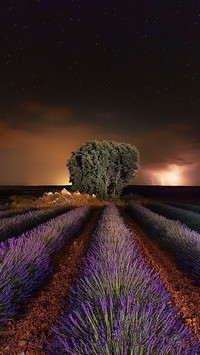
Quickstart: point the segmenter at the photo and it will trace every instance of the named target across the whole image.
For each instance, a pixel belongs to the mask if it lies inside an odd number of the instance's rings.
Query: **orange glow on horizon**
[[[151,177],[152,185],[172,186],[179,186],[184,185],[184,172],[185,168],[184,166],[180,166],[173,164],[174,165],[169,165],[166,169],[162,169],[157,171],[151,171]]]

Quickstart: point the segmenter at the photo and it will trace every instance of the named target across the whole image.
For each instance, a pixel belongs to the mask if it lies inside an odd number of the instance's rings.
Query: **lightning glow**
[[[174,165],[170,165],[165,169],[161,170],[152,172],[151,180],[153,185],[172,186],[177,186],[184,185],[184,170],[185,170],[184,166],[179,166],[172,164]]]

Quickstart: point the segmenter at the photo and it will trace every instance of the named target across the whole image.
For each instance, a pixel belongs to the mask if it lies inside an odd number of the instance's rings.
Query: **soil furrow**
[[[46,285],[39,291],[37,295],[27,306],[26,310],[22,316],[10,327],[10,331],[1,336],[0,341],[0,355],[31,355],[44,354],[44,352],[40,350],[43,346],[43,340],[51,337],[52,333],[50,328],[52,324],[57,321],[69,288],[72,283],[76,273],[81,266],[81,259],[87,250],[90,238],[96,226],[102,208],[96,208],[80,235],[68,242],[62,250],[54,256],[52,261],[54,270]]]
[[[185,324],[190,327],[193,334],[200,339],[200,288],[194,284],[193,280],[188,276],[179,270],[173,257],[166,251],[160,248],[156,242],[151,239],[133,219],[128,214],[123,207],[119,207],[119,209],[127,226],[134,234],[142,253],[146,259],[148,264],[157,270],[166,288],[169,292],[176,307],[179,315],[183,318]]]

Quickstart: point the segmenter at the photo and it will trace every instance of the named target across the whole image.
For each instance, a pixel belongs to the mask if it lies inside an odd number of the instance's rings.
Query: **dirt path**
[[[180,314],[184,321],[191,329],[193,333],[200,339],[200,288],[194,285],[193,281],[186,275],[179,270],[173,257],[166,251],[159,248],[158,244],[149,237],[147,235],[133,219],[126,212],[124,207],[119,207],[119,211],[123,217],[125,222],[128,227],[134,234],[143,254],[147,261],[147,263],[158,271],[162,280],[165,285],[166,289],[170,292],[172,299],[178,310],[178,314]]]
[[[23,316],[18,320],[15,323],[11,328],[11,332],[9,332],[4,336],[0,336],[0,355],[30,355],[45,354],[35,347],[42,347],[42,340],[46,339],[51,337],[51,333],[50,326],[57,321],[60,311],[69,288],[74,278],[75,274],[81,265],[81,258],[86,253],[91,236],[94,230],[101,211],[102,209],[97,208],[93,213],[86,224],[82,233],[77,237],[65,245],[61,252],[54,256],[53,260],[54,272],[43,289],[39,291],[36,297],[29,304]]]

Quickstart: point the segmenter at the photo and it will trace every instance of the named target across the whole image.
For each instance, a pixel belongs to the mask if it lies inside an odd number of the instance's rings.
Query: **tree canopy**
[[[83,193],[96,194],[99,199],[113,199],[117,198],[124,187],[135,177],[139,167],[139,153],[135,146],[129,144],[112,141],[105,141],[101,142],[95,141],[90,141],[83,144],[77,151],[73,152],[71,158],[67,161],[67,165],[70,175],[70,181],[72,184],[72,190],[74,191],[78,190]]]

